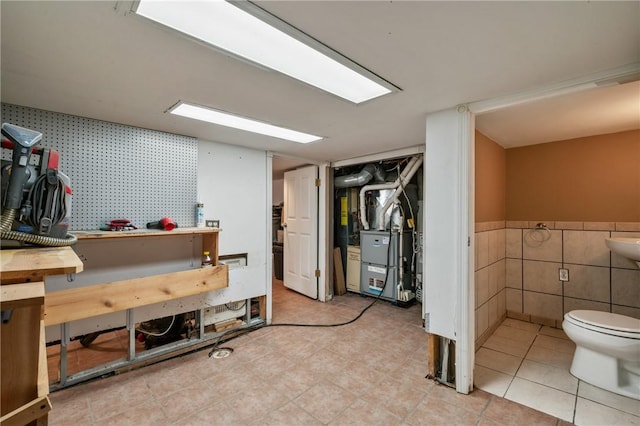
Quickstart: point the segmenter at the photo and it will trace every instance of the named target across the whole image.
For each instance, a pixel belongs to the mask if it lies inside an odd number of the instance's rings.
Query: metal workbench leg
[[[135,346],[135,338],[136,338],[135,334],[134,313],[132,308],[126,310],[126,321],[128,333],[128,351],[127,360],[130,361],[134,360],[136,355]]]
[[[68,365],[67,348],[70,341],[70,323],[64,323],[60,325],[61,329],[60,355],[60,384],[65,385],[68,375]]]

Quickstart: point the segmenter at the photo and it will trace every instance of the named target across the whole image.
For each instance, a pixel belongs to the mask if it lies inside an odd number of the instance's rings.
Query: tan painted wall
[[[475,135],[475,222],[500,221],[506,220],[506,156],[505,149],[481,133],[476,130]]]
[[[633,222],[640,221],[640,130],[629,131],[509,149],[506,150],[506,220],[531,220]]]

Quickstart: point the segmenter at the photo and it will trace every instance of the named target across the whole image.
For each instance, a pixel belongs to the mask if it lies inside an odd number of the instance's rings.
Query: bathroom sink
[[[640,237],[614,237],[612,238],[606,238],[605,240],[606,244],[612,252],[632,260],[635,261],[640,269]]]

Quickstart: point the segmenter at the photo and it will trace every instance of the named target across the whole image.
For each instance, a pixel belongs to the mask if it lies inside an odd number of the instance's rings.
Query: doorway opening
[[[422,153],[413,155],[355,162],[333,167],[333,210],[331,216],[333,232],[333,271],[334,295],[353,294],[368,298],[378,298],[399,307],[409,307],[422,302],[422,240],[423,180]]]

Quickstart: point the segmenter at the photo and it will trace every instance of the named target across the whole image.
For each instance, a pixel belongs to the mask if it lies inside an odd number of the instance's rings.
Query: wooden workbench
[[[48,275],[74,274],[83,271],[83,264],[70,246],[54,248],[31,248],[0,251],[1,268],[0,304],[3,312],[11,312],[10,318],[1,324],[0,333],[1,366],[0,411],[2,425],[22,425],[34,422],[41,424],[47,424],[47,414],[51,407],[48,397],[49,389],[47,370],[44,329],[44,279]]]

